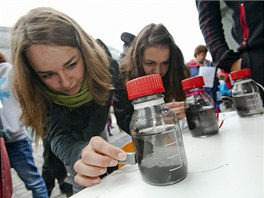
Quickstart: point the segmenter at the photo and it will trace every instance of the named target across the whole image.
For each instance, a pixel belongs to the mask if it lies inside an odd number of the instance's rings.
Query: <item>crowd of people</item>
[[[200,75],[204,67],[214,68],[213,75],[213,83],[204,89],[217,104],[217,91],[220,91],[222,96],[231,95],[232,89],[228,73],[246,67],[251,67],[253,75],[253,79],[263,85],[263,41],[263,2],[245,2],[241,5],[236,2],[226,2],[228,7],[234,8],[234,28],[240,28],[235,30],[234,37],[240,45],[238,49],[229,49],[220,30],[222,26],[218,1],[196,1],[197,8],[199,15],[199,22],[206,44],[197,46],[194,51],[194,59],[185,63],[182,52],[167,28],[162,24],[149,23],[136,35],[126,32],[121,35],[121,39],[124,43],[123,50],[119,60],[114,60],[103,41],[95,39],[80,26],[74,19],[59,11],[51,8],[41,7],[33,9],[18,19],[11,31],[11,41],[12,65],[3,60],[0,67],[1,80],[0,88],[3,107],[0,111],[3,128],[11,138],[5,140],[11,166],[16,170],[28,189],[32,191],[33,197],[50,197],[56,178],[63,189],[64,180],[69,174],[72,190],[71,194],[77,193],[85,187],[99,184],[101,179],[106,175],[117,169],[118,160],[126,160],[127,155],[125,151],[109,143],[105,134],[107,130],[110,136],[111,122],[109,115],[111,104],[113,107],[118,126],[129,135],[129,126],[133,112],[133,106],[128,99],[125,85],[129,80],[149,74],[160,74],[165,88],[164,99],[168,106],[179,120],[185,118],[185,93],[182,88],[181,81],[187,78]],[[34,134],[36,145],[43,140],[44,150],[43,156],[44,160],[42,178],[38,172],[33,160],[31,141],[26,128],[30,128]],[[261,14],[252,16],[248,14],[254,6]],[[206,60],[207,50],[211,53],[213,60]],[[21,169],[21,163],[25,164],[26,168]],[[11,111],[15,113],[9,116]],[[240,21],[243,26],[239,27]]]

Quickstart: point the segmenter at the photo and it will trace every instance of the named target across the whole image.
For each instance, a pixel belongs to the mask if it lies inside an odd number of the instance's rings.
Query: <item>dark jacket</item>
[[[93,100],[77,108],[71,108],[59,105],[53,103],[47,118],[49,130],[47,138],[46,138],[50,146],[52,153],[48,154],[50,155],[54,154],[58,159],[62,161],[65,166],[71,167],[73,173],[73,166],[80,157],[82,149],[89,143],[90,139],[94,136],[99,136],[104,131],[107,120],[109,114],[110,106],[110,102],[112,98],[113,92],[111,90],[109,99],[104,106],[98,104]],[[119,73],[118,66],[111,61],[110,73],[112,74],[113,84],[115,84]],[[48,167],[54,171],[59,171],[59,168],[52,166]],[[55,159],[54,156],[47,156],[47,160],[51,159]]]
[[[123,130],[128,133],[129,133],[129,126],[134,110],[132,103],[132,101],[128,100],[128,97],[126,89],[123,83],[122,77],[119,77],[119,79],[117,82],[115,92],[114,90],[113,103],[114,111],[117,123],[118,126]]]
[[[117,124],[121,129],[129,134],[130,134],[130,130],[129,129],[131,120],[134,112],[134,108],[132,104],[132,100],[129,100],[124,82],[123,74],[121,72],[120,74],[117,81],[115,91],[114,89],[113,102],[114,112],[116,119]],[[173,100],[169,98],[170,97],[166,98],[166,92],[169,88],[169,81],[167,77],[167,75],[165,75],[162,79],[165,90],[165,92],[163,92],[165,102],[170,102]],[[187,67],[183,69],[184,71],[188,72],[186,75],[190,75],[189,74],[189,71]],[[185,97],[185,95],[181,96],[179,93],[178,98],[181,99],[177,101],[185,100],[180,98],[181,97]],[[186,78],[182,76],[182,80]],[[170,91],[167,91],[167,95],[169,95],[168,92]]]
[[[200,0],[195,2],[199,13],[199,18],[200,28],[204,37],[207,46],[212,56],[214,64],[220,68],[224,69],[226,72],[230,72],[231,66],[236,60],[242,57],[242,68],[250,67],[252,71],[252,78],[264,86],[264,1],[225,1],[227,7],[233,11],[232,17],[234,21],[232,29],[232,34],[234,38],[239,45],[238,49],[230,50],[225,40],[224,32],[221,21],[222,20],[219,1],[202,1]]]
[[[48,140],[50,144],[52,152],[66,165],[73,167],[74,163],[78,160],[81,154],[82,149],[89,143],[90,139],[94,136],[100,136],[105,127],[109,113],[110,103],[109,101],[106,106],[101,106],[99,105],[93,100],[77,108],[73,109],[68,107],[62,106],[55,104],[52,105],[52,108],[48,116],[48,121],[49,131]]]

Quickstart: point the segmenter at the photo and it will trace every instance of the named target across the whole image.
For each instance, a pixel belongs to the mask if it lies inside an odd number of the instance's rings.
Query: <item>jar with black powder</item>
[[[217,134],[219,130],[218,127],[218,120],[216,115],[216,111],[213,99],[206,93],[203,87],[204,85],[204,81],[202,76],[197,76],[186,79],[181,82],[183,89],[186,93],[186,110],[185,110],[188,127],[193,137],[197,137],[206,136],[210,135]]]

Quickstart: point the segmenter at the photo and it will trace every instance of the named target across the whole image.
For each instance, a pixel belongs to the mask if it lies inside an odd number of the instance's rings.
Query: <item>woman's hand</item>
[[[91,139],[88,145],[84,148],[82,152],[81,159],[76,162],[74,166],[74,170],[75,170],[77,174],[74,179],[77,184],[84,186],[91,186],[100,183],[100,176],[107,172],[107,167],[113,167],[117,165],[119,160],[125,160],[127,156],[125,151],[119,148],[112,145],[99,136],[91,138]]]
[[[179,120],[185,117],[185,102],[183,101],[179,102],[173,102],[167,103],[167,105],[170,109],[171,110],[173,111],[177,118]]]

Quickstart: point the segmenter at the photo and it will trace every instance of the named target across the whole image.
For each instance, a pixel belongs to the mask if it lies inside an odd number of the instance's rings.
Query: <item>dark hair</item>
[[[222,74],[222,73],[218,75],[218,79],[221,80],[225,80],[226,78],[225,74]]]
[[[199,45],[195,48],[194,53],[194,57],[196,57],[196,55],[201,53],[204,52],[206,54],[208,50],[206,46],[202,45]]]
[[[165,89],[165,101],[170,101],[174,99],[178,101],[181,101],[185,99],[185,94],[183,90],[182,91],[181,81],[186,78],[190,76],[189,68],[184,64],[184,60],[183,55],[181,51],[177,45],[176,45],[172,36],[163,24],[157,24],[151,23],[142,29],[138,35],[135,38],[126,55],[122,61],[120,68],[123,79],[125,83],[130,80],[138,77],[146,75],[144,71],[142,61],[144,52],[146,48],[158,46],[164,46],[169,48],[170,52],[169,65],[169,69],[167,73],[163,77],[163,82]]]
[[[0,52],[0,63],[7,62],[6,58],[4,54]]]

